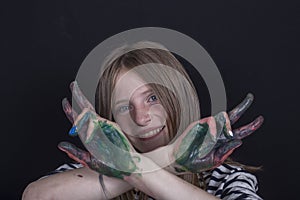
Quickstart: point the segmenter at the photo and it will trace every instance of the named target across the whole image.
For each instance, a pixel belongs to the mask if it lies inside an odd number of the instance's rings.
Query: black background
[[[0,199],[20,199],[25,186],[70,159],[56,148],[59,141],[66,140],[79,144],[79,139],[70,137],[66,134],[71,127],[61,108],[62,98],[71,96],[68,85],[74,79],[82,61],[95,46],[110,36],[129,29],[148,26],[163,27],[179,31],[195,39],[207,50],[217,65],[222,75],[226,88],[229,109],[241,101],[249,91],[255,95],[255,102],[246,114],[237,125],[245,124],[261,113],[265,118],[265,124],[250,137],[245,139],[243,145],[232,155],[235,159],[246,164],[263,165],[265,170],[258,173],[259,187],[259,194],[266,199],[291,199],[296,198],[299,174],[299,167],[294,163],[298,160],[299,126],[299,40],[300,30],[299,26],[300,16],[299,1],[244,0],[210,1],[173,1],[117,0],[107,1],[93,0],[89,1],[67,0],[37,1],[12,1],[1,5],[1,107],[1,192]],[[209,115],[208,109],[204,108],[204,115]]]

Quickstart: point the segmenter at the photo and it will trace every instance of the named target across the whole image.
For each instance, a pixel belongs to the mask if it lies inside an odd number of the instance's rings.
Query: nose
[[[131,116],[133,120],[136,124],[140,126],[144,126],[148,125],[151,121],[151,117],[149,113],[149,108],[142,108],[138,109],[133,109],[132,113],[131,111]]]

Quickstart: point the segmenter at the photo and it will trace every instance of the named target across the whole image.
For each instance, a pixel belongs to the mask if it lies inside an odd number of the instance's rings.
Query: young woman
[[[140,42],[134,45],[121,47],[112,52],[103,65],[103,69],[97,90],[96,98],[98,103],[96,112],[94,108],[82,94],[76,82],[72,83],[71,87],[74,98],[83,111],[78,115],[72,109],[67,100],[63,100],[63,107],[65,112],[74,125],[69,133],[78,134],[89,152],[84,151],[67,142],[60,143],[58,147],[80,164],[66,164],[57,169],[53,175],[42,178],[30,184],[23,193],[23,199],[171,199],[262,199],[256,194],[257,188],[257,181],[254,175],[248,172],[251,168],[231,161],[227,159],[234,149],[241,145],[241,139],[247,136],[261,126],[263,118],[259,117],[248,125],[232,130],[231,126],[250,105],[253,100],[253,95],[248,95],[244,101],[228,114],[224,112],[212,117],[205,118],[200,120],[199,102],[192,82],[182,66],[174,56],[165,48],[159,44],[151,42]]]

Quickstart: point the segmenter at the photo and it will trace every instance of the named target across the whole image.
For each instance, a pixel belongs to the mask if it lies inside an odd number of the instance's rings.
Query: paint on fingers
[[[231,111],[229,113],[229,117],[231,124],[234,124],[241,116],[250,106],[252,103],[254,99],[254,98],[253,94],[249,93],[244,100]]]
[[[236,129],[233,131],[234,135],[235,138],[238,139],[242,139],[248,136],[258,129],[263,123],[264,119],[262,116],[257,117],[253,122],[252,122],[246,125]]]

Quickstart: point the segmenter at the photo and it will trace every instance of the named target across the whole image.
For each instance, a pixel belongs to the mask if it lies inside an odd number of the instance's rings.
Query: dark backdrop
[[[299,52],[299,1],[249,0],[205,1],[149,1],[141,0],[115,1],[93,0],[89,1],[69,0],[35,1],[12,1],[1,5],[1,103],[2,107],[1,112],[1,199],[19,199],[26,185],[70,159],[56,148],[59,141],[66,140],[79,144],[79,139],[70,137],[66,134],[71,127],[61,108],[61,101],[64,96],[70,97],[69,84],[75,77],[82,61],[93,48],[108,37],[128,29],[147,26],[170,28],[181,32],[195,39],[207,50],[219,68],[225,83],[229,109],[240,102],[248,92],[252,92],[257,99],[239,124],[245,124],[261,113],[266,118],[262,128],[250,137],[245,139],[243,144],[233,155],[235,159],[246,164],[263,165],[265,170],[258,173],[259,185],[259,194],[266,199],[291,199],[296,197],[296,187],[299,171],[296,164],[299,138]],[[204,115],[210,114],[204,107]]]

